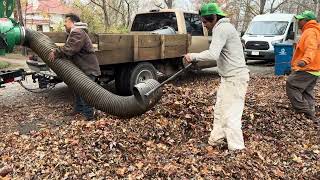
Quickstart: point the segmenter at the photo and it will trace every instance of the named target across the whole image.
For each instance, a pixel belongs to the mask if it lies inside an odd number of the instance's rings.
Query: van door
[[[191,44],[189,48],[189,52],[192,53],[198,53],[209,49],[209,46],[211,41],[207,35],[205,35],[204,30],[202,23],[198,14],[188,13],[184,13],[184,17],[186,26],[186,29],[187,33],[191,35]],[[210,61],[206,62],[201,62],[197,63],[197,65],[200,69],[217,66],[215,61],[214,61]]]

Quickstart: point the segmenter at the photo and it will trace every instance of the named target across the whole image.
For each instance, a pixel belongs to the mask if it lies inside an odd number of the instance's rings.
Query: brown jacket
[[[82,29],[78,28],[75,28],[71,30],[71,31],[64,46],[63,47],[59,47],[55,52],[55,56],[58,57],[64,57],[71,58],[72,62],[78,67],[86,74],[89,75],[100,76],[101,74],[99,64],[96,56],[94,53],[94,49],[91,40],[86,32]]]

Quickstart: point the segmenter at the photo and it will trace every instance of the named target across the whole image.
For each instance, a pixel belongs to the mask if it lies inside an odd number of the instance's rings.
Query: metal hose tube
[[[161,91],[158,91],[148,100],[141,101],[143,94],[149,91],[160,84],[156,80],[150,79],[138,85],[140,93],[135,93],[135,95],[125,97],[116,95],[108,91],[90,79],[76,66],[68,59],[57,59],[51,63],[48,58],[52,48],[53,50],[57,46],[52,42],[50,38],[43,34],[34,30],[26,29],[26,34],[25,41],[24,45],[30,48],[41,57],[44,62],[70,87],[78,94],[89,104],[96,108],[105,112],[109,114],[121,117],[127,118],[143,114],[154,106],[160,99],[162,95]]]

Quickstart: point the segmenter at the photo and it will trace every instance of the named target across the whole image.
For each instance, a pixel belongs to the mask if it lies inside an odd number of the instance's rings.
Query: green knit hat
[[[209,3],[202,5],[199,12],[200,16],[206,16],[214,14],[223,16],[227,16],[228,15],[224,13],[218,5],[217,3]]]
[[[299,20],[305,19],[308,20],[316,20],[316,16],[315,16],[314,12],[310,11],[305,11],[300,14],[298,15],[295,15],[295,18]]]

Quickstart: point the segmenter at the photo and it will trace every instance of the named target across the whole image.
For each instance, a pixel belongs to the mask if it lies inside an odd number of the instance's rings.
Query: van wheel
[[[127,66],[129,67],[119,69],[116,74],[115,80],[115,84],[117,91],[120,95],[127,96],[132,95],[133,93],[133,86],[148,79],[153,79],[157,80],[156,69],[151,63],[145,62],[138,64],[134,66]]]

